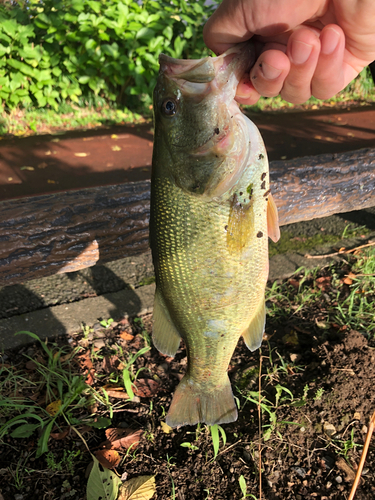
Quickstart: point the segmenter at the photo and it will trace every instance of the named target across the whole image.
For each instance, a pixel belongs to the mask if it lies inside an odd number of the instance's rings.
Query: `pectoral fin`
[[[267,221],[268,235],[273,242],[277,242],[280,238],[280,234],[278,214],[277,208],[271,193],[268,195],[267,216]]]
[[[249,350],[254,351],[259,348],[262,342],[263,335],[265,328],[265,321],[266,317],[265,304],[264,299],[259,306],[249,325],[247,329],[242,333],[244,341]]]
[[[254,213],[252,203],[242,204],[236,195],[234,195],[231,205],[228,222],[227,231],[227,246],[229,251],[232,255],[241,254],[248,245],[251,237],[254,231]]]
[[[162,353],[171,357],[174,357],[180,344],[180,336],[175,326],[165,305],[163,298],[157,288],[156,289],[153,314],[154,320],[152,336],[155,347]]]

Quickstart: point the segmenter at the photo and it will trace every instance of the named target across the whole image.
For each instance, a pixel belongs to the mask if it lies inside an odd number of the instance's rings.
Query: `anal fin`
[[[280,234],[278,214],[277,208],[271,193],[268,195],[267,216],[267,223],[268,235],[273,242],[277,242],[280,238]]]
[[[154,319],[152,336],[155,347],[162,353],[171,357],[174,357],[180,345],[180,336],[172,320],[165,304],[163,298],[158,289],[156,289],[154,302],[153,319]]]
[[[245,343],[249,350],[254,351],[259,348],[262,342],[264,330],[265,330],[265,321],[266,317],[265,302],[263,299],[256,312],[247,328],[242,334]]]

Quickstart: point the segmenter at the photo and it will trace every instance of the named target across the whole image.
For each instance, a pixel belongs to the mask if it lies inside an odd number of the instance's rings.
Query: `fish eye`
[[[164,100],[161,107],[162,113],[166,116],[172,116],[176,114],[177,110],[177,104],[175,100],[170,98],[168,98]]]

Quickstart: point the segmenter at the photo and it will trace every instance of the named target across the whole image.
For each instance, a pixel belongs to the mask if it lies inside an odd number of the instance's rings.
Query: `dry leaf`
[[[104,444],[107,448],[119,450],[125,450],[130,448],[134,449],[139,442],[144,431],[140,430],[134,431],[128,428],[108,428],[105,432],[107,440]]]
[[[299,345],[298,335],[296,331],[292,330],[291,329],[290,333],[283,336],[282,339],[285,344],[298,345]]]
[[[137,379],[134,384],[135,386],[133,390],[134,394],[137,396],[146,398],[155,395],[158,391],[159,387],[159,383],[153,380],[149,379]]]
[[[125,331],[121,332],[119,336],[120,336],[123,340],[130,341],[134,339],[134,335],[131,334]]]
[[[101,388],[105,390],[109,396],[114,398],[121,399],[129,399],[128,395],[125,391],[124,387],[116,386],[115,386],[111,384],[107,384]]]
[[[114,151],[121,151],[121,147],[120,147],[116,145],[114,147],[113,145],[111,149]]]
[[[33,360],[29,360],[25,365],[25,367],[27,370],[31,370],[32,371],[36,369],[37,365]]]
[[[8,181],[12,181],[14,179],[12,177],[8,177]]]
[[[161,421],[161,427],[163,432],[167,434],[169,434],[173,432],[173,428],[172,428],[165,422]]]
[[[35,170],[34,167],[30,166],[24,166],[20,167],[20,170],[24,170],[33,171]]]
[[[106,450],[99,450],[94,453],[96,457],[99,462],[104,468],[111,469],[118,466],[121,460],[121,458],[119,454],[116,450],[108,450],[104,449]]]
[[[46,411],[52,416],[56,415],[61,406],[61,400],[56,400],[51,403],[46,407]]]
[[[74,153],[75,156],[80,157],[85,157],[89,155],[91,153],[79,152],[78,153]]]
[[[156,492],[155,480],[155,476],[140,476],[125,482],[119,489],[119,494],[117,500],[149,500],[153,497]]]
[[[51,432],[50,435],[53,439],[58,440],[62,440],[66,438],[70,432],[70,427],[67,428],[67,429],[61,432],[57,433],[55,433]]]

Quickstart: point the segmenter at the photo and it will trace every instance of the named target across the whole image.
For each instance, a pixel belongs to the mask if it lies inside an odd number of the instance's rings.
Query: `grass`
[[[126,124],[151,122],[152,114],[150,108],[145,108],[142,112],[136,113],[126,108],[119,107],[115,104],[108,104],[101,98],[81,99],[78,105],[65,102],[61,104],[57,111],[49,108],[32,108],[8,110],[3,110],[0,114],[0,135],[26,136],[35,134],[58,133],[70,130],[95,128]],[[304,105],[294,105],[285,101],[279,96],[272,98],[262,98],[253,106],[245,106],[246,110],[254,112],[305,109],[317,109],[327,107],[345,106],[354,103],[366,104],[375,102],[374,84],[369,69],[365,68],[356,79],[352,82],[341,92],[329,100],[323,101],[312,97]]]

